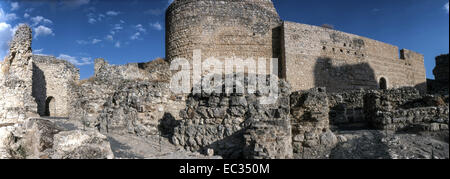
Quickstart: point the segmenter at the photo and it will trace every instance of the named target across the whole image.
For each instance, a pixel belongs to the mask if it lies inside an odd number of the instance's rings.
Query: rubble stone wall
[[[293,137],[292,141],[294,156],[296,158],[322,158],[321,154],[323,151],[332,147],[337,143],[337,137],[330,131],[329,116],[329,103],[327,94],[325,88],[315,88],[308,91],[301,91],[295,92],[290,96],[291,109],[292,137]]]
[[[37,111],[37,105],[32,95],[32,86],[33,64],[31,44],[32,40],[32,32],[30,27],[26,25],[20,25],[17,30],[10,44],[9,54],[0,65],[1,69],[0,76],[0,123],[16,123],[24,120],[30,117],[34,117],[38,116]]]
[[[367,90],[351,90],[346,92],[336,93],[331,93],[328,95],[330,111],[329,117],[331,125],[338,127],[351,128],[362,128],[367,127],[368,123],[364,111],[364,97],[367,93]]]
[[[175,129],[172,139],[173,143],[192,151],[206,151],[209,149],[213,149],[217,155],[221,155],[225,158],[284,158],[292,156],[292,148],[290,147],[289,114],[289,102],[290,88],[286,82],[282,81],[279,82],[278,90],[271,88],[272,90],[281,91],[275,103],[266,105],[260,103],[264,96],[262,92],[248,93],[247,84],[254,84],[244,77],[245,93],[238,93],[235,91],[231,93],[191,94],[187,99],[186,109],[182,111],[182,115],[183,119]],[[219,87],[223,89],[225,85],[223,83],[213,87]],[[277,132],[269,134],[268,131]],[[280,127],[288,127],[281,130]],[[270,130],[261,130],[266,128]]]
[[[366,115],[371,124],[375,129],[388,130],[394,130],[394,131],[411,129],[433,131],[444,130],[448,130],[449,118],[448,119],[449,111],[449,106],[441,96],[425,95],[421,95],[417,89],[411,88],[404,88],[400,89],[375,91],[370,92],[364,97],[365,109]]]
[[[158,134],[159,124],[163,119],[170,118],[180,119],[179,111],[185,107],[184,96],[172,95],[169,86],[171,74],[168,63],[160,58],[147,63],[138,63],[123,65],[110,65],[103,59],[97,59],[95,62],[95,75],[91,78],[73,84],[73,94],[76,98],[71,105],[70,119],[82,121],[83,124],[90,127],[96,127],[104,132],[125,133],[129,133],[136,134],[141,136]]]
[[[79,80],[79,69],[70,63],[64,60],[60,60],[49,56],[45,56],[33,55],[33,62],[34,66],[33,71],[33,97],[35,97],[36,102],[38,105],[38,113],[42,116],[49,115],[53,117],[69,117],[70,104],[73,99],[71,91],[73,90],[71,84]],[[46,110],[48,103],[50,99],[54,99],[54,109],[49,109],[50,114],[46,114]]]

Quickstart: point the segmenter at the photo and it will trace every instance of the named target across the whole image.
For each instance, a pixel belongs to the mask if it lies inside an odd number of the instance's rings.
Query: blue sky
[[[7,42],[11,37],[16,26],[20,23],[27,23],[33,28],[34,34],[33,49],[35,54],[45,54],[67,59],[79,67],[82,79],[90,77],[93,73],[93,59],[102,57],[113,64],[120,64],[149,61],[158,57],[164,57],[165,52],[164,41],[164,12],[171,0],[24,0],[0,0],[0,53],[1,59],[7,52]],[[275,5],[282,19],[284,20],[315,25],[330,24],[338,30],[364,36],[418,52],[424,54],[428,78],[433,78],[432,71],[435,65],[434,56],[449,52],[449,23],[448,0],[302,0],[274,0]]]

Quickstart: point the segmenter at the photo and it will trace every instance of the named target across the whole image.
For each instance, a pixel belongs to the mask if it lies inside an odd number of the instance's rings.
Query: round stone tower
[[[271,0],[175,0],[169,7],[166,12],[166,58],[170,61],[178,57],[192,60],[193,50],[201,50],[203,60],[210,57],[214,57],[222,61],[226,58],[235,57],[239,57],[245,59],[252,57],[256,59],[263,57],[267,59],[272,58],[279,58],[280,54],[280,27],[282,22]]]

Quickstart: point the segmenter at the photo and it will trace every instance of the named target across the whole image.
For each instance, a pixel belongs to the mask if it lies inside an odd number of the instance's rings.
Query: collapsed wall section
[[[284,22],[282,30],[282,62],[283,66],[282,75],[292,85],[294,90],[305,90],[316,87],[327,87],[329,92],[340,92],[344,90],[359,89],[366,89],[412,87],[417,87],[422,91],[426,91],[426,78],[424,64],[423,55],[407,50],[403,50],[399,51],[398,47],[387,44],[374,40],[326,28],[296,23],[290,22]]]
[[[37,117],[37,105],[32,95],[32,86],[33,64],[31,44],[32,42],[32,31],[30,27],[26,25],[20,25],[17,30],[10,44],[9,54],[2,63],[0,63],[1,70],[0,75],[0,123],[16,123],[24,120],[30,117]]]

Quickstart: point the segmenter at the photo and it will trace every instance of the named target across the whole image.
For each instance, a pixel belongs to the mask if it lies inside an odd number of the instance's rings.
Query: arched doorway
[[[380,78],[379,83],[379,85],[380,89],[385,90],[387,90],[388,86],[387,81],[384,77]]]
[[[55,98],[51,96],[46,99],[45,112],[45,116],[54,116],[56,113],[56,109]]]

